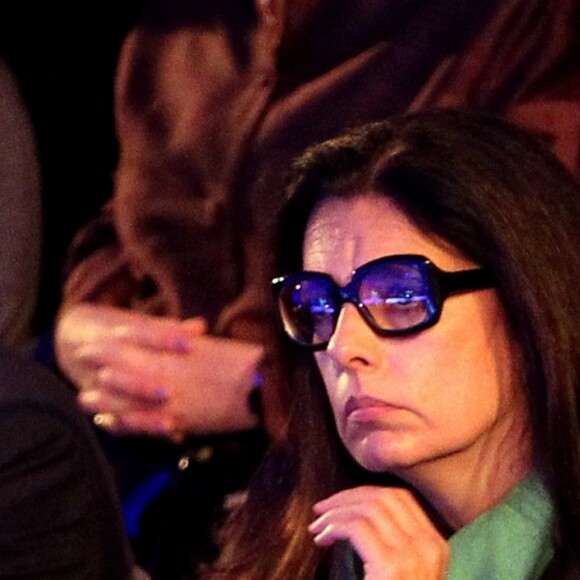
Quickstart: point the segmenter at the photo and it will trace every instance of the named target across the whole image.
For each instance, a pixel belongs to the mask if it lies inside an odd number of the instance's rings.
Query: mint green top
[[[541,576],[553,556],[553,548],[551,538],[553,509],[549,495],[538,477],[530,476],[513,489],[502,503],[485,513],[453,535],[450,540],[451,552],[451,560],[447,580],[503,580],[536,579]]]
[[[467,526],[458,531],[450,538],[451,556],[447,580],[536,580],[542,575],[554,554],[551,538],[553,509],[549,494],[538,477],[532,475],[517,485],[499,505],[483,514]],[[353,556],[354,552],[347,542],[341,542],[336,551],[330,575],[333,580],[351,580],[358,577]]]

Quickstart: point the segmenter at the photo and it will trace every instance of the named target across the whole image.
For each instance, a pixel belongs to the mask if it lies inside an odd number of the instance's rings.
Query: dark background
[[[50,331],[60,298],[61,272],[66,249],[77,230],[88,220],[97,214],[100,207],[111,195],[111,178],[116,162],[117,151],[113,123],[113,81],[119,50],[123,39],[145,5],[145,0],[101,0],[97,2],[53,3],[49,1],[3,0],[0,4],[0,54],[17,78],[34,127],[42,172],[43,188],[42,192],[44,223],[41,289],[34,324],[35,333],[40,334]]]

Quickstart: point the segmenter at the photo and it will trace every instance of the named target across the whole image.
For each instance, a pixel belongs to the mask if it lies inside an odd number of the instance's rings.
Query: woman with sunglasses
[[[469,113],[439,111],[398,117],[384,123],[370,125],[307,151],[296,163],[279,229],[279,276],[272,283],[286,339],[287,386],[295,400],[286,445],[273,451],[256,476],[247,500],[225,529],[226,549],[213,577],[260,579],[481,579],[576,578],[580,573],[580,432],[578,393],[580,374],[580,305],[577,288],[580,278],[580,193],[572,177],[535,138],[492,118]]]

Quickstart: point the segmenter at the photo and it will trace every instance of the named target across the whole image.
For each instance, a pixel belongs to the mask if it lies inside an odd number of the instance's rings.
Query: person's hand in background
[[[258,419],[249,408],[248,399],[263,351],[262,346],[234,340],[213,337],[206,334],[206,325],[203,319],[197,318],[184,321],[153,316],[102,305],[80,304],[64,311],[59,320],[55,339],[57,359],[62,370],[79,389],[79,402],[86,411],[96,415],[96,423],[115,433],[163,435],[179,441],[186,433],[199,434],[234,431],[255,427]]]

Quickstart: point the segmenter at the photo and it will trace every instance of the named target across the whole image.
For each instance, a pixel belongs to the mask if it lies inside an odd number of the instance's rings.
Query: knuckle
[[[108,366],[104,366],[99,369],[96,374],[96,382],[99,386],[109,388],[116,385],[116,379],[114,371]]]
[[[448,543],[441,538],[439,538],[433,541],[426,541],[421,544],[422,552],[422,559],[433,569],[440,567],[441,564],[446,562],[449,560],[450,550]]]

